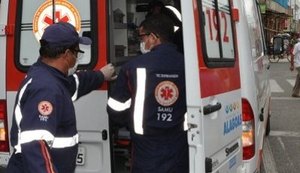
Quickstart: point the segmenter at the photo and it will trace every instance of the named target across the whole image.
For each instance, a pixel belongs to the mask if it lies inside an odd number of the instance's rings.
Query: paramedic
[[[68,23],[58,22],[47,27],[40,41],[40,56],[35,64],[32,65],[28,72],[26,77],[22,82],[15,101],[14,113],[11,131],[11,144],[14,148],[14,152],[9,161],[7,169],[7,173],[19,173],[23,172],[30,173],[73,173],[75,169],[76,158],[78,147],[78,135],[76,127],[76,120],[73,102],[80,97],[100,87],[104,81],[114,80],[114,68],[110,63],[97,71],[82,71],[75,73],[79,56],[83,51],[79,49],[79,44],[91,45],[91,40],[87,37],[80,37],[74,27]]]
[[[173,33],[174,33],[172,21],[166,15],[160,14],[151,16],[142,22],[139,28],[139,35],[141,40],[140,49],[143,54],[130,61],[121,68],[117,78],[115,87],[109,96],[107,110],[112,121],[121,125],[127,125],[130,131],[132,146],[132,159],[131,169],[132,173],[189,173],[187,134],[185,123],[186,103],[184,63],[184,58],[182,54],[176,51],[176,46],[170,42]]]
[[[159,0],[152,0],[148,5],[148,12],[145,17],[147,18],[151,16],[152,15],[159,14],[163,14],[169,17],[173,22],[174,26],[181,27],[182,25],[182,23],[176,15],[172,10],[166,7],[165,6],[163,2]]]
[[[182,28],[182,22],[172,10],[166,7],[165,6],[163,2],[159,0],[154,0],[150,2],[148,6],[149,6],[148,13],[146,14],[146,18],[147,18],[152,15],[159,14],[163,14],[169,17],[173,22],[174,26],[176,26],[175,32],[173,36],[173,43],[177,46],[177,50],[182,53],[184,53],[183,43]],[[178,8],[180,8],[180,2],[178,5]]]
[[[292,93],[292,97],[300,97],[300,37],[299,39],[298,37],[297,42],[294,46],[293,51],[291,55],[291,63],[290,70],[293,71],[295,67],[297,71],[297,73],[296,80],[294,85]]]

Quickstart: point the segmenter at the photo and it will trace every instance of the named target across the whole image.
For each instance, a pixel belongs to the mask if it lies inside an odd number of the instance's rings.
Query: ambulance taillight
[[[0,100],[0,152],[8,152],[9,150],[8,134],[7,123],[7,116],[6,101],[4,100]]]
[[[242,109],[243,127],[242,125],[243,131],[242,139],[243,147],[243,158],[244,160],[248,160],[252,158],[255,154],[255,124],[253,111],[250,104],[249,104],[248,100],[244,99],[242,99]]]

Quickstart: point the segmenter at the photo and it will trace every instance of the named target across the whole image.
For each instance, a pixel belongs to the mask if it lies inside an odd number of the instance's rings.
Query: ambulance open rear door
[[[186,77],[187,99],[188,112],[187,116],[188,122],[188,139],[190,151],[190,173],[219,172],[231,172],[229,173],[241,172],[242,166],[242,146],[241,139],[242,133],[241,96],[239,68],[235,30],[235,24],[238,20],[238,11],[232,8],[232,4],[231,0],[196,0],[190,1],[182,0],[183,30],[185,57]]]

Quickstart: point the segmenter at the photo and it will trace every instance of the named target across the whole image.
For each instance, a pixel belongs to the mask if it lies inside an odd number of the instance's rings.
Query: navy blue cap
[[[46,41],[48,45],[52,46],[50,47],[67,46],[71,46],[75,44],[79,44],[90,45],[92,42],[90,38],[88,37],[79,37],[79,35],[75,28],[72,24],[65,22],[58,22],[47,27],[44,32],[41,39],[42,40]]]

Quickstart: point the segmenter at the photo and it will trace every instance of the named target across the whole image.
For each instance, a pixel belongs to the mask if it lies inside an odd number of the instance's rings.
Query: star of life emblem
[[[55,22],[56,23],[61,21],[63,22],[67,22],[71,24],[76,28],[76,29],[78,33],[81,29],[81,20],[79,12],[75,6],[71,3],[66,0],[56,0],[55,3],[55,10],[53,13],[53,5],[51,0],[46,0],[37,10],[34,15],[33,20],[33,32],[37,41],[39,41],[44,32],[45,28],[46,28]],[[53,15],[54,12],[54,17]]]
[[[38,110],[41,116],[43,117],[47,116],[51,114],[53,110],[53,108],[52,104],[48,101],[41,101],[38,105]]]
[[[165,106],[169,106],[175,103],[178,98],[179,94],[178,88],[173,82],[169,81],[162,81],[156,86],[155,91],[155,96],[156,100],[160,105]]]

